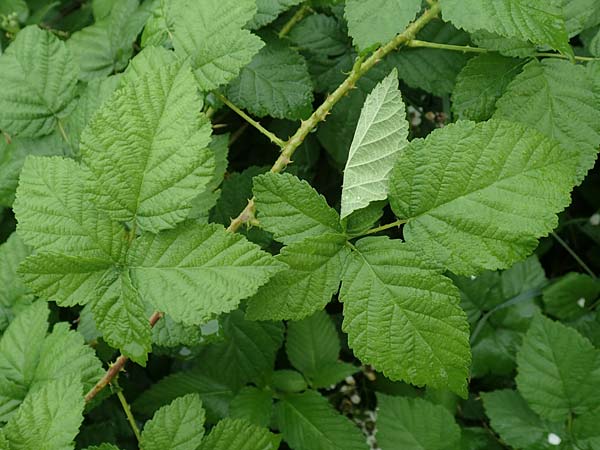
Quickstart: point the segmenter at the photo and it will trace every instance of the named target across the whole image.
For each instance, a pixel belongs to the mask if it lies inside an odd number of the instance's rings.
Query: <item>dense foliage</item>
[[[5,450],[269,450],[389,450],[600,449],[600,310],[600,173],[594,167],[600,144],[600,2],[594,0],[95,0],[0,0],[0,449]]]

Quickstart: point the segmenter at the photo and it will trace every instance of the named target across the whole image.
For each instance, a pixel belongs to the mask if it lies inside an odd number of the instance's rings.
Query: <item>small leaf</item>
[[[329,207],[324,197],[318,194],[307,182],[287,173],[280,174],[268,173],[254,178],[254,192],[258,214],[258,218],[263,228],[273,233],[276,239],[286,244],[298,242],[310,236],[317,236],[327,233],[339,234],[342,232],[337,212]]]
[[[243,387],[231,402],[229,406],[230,417],[234,419],[243,419],[249,422],[262,427],[268,427],[270,423],[272,408],[272,394],[268,390],[264,390],[251,386]]]
[[[543,291],[543,301],[547,312],[560,319],[565,320],[572,320],[582,316],[587,312],[587,307],[594,303],[600,294],[600,283],[596,280],[585,274],[573,272],[565,275]]]
[[[301,392],[307,389],[307,383],[303,376],[298,371],[283,369],[285,370],[277,370],[272,374],[270,385],[277,391],[288,393]]]
[[[386,199],[388,192],[388,176],[399,154],[408,143],[407,139],[409,128],[406,118],[405,106],[398,88],[398,76],[397,71],[393,70],[388,77],[378,84],[368,96],[363,106],[345,168],[341,202],[341,219],[349,216],[353,211],[366,207],[373,201]]]
[[[279,446],[281,438],[277,435],[272,434],[267,428],[262,428],[240,419],[228,419],[221,420],[204,440],[199,450],[276,450]]]
[[[196,450],[201,443],[204,432],[204,424],[205,414],[200,397],[196,394],[189,394],[174,400],[168,405],[161,407],[154,415],[152,419],[145,424],[141,437],[140,446],[143,450]]]

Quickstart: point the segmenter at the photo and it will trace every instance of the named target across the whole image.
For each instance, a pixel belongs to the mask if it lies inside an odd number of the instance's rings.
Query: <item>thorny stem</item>
[[[117,390],[117,396],[121,404],[126,416],[129,423],[139,444],[141,440],[141,434],[134,417],[131,411],[131,409],[121,389]]]
[[[112,363],[106,373],[86,395],[85,398],[86,403],[90,401],[109,384],[113,381],[113,380],[123,369],[126,363],[130,359],[126,356],[120,355],[114,363]],[[162,312],[154,312],[149,319],[150,326],[153,327],[162,316]]]
[[[388,54],[415,38],[416,34],[428,23],[437,17],[440,11],[439,3],[435,1],[418,19],[408,26],[406,30],[377,50],[366,61],[359,57],[347,78],[313,113],[306,121],[302,121],[301,125],[296,132],[285,144],[279,157],[271,168],[272,173],[281,173],[291,161],[292,155],[305,139],[317,126],[320,122],[324,121],[336,104],[356,86],[356,82]],[[227,230],[235,233],[244,223],[254,219],[254,199],[251,199],[246,207],[237,218],[233,219]]]
[[[294,26],[304,19],[312,10],[309,6],[305,4],[305,5],[301,6],[285,25],[282,28],[278,34],[279,39],[286,37]]]
[[[273,143],[277,145],[281,148],[285,147],[285,142],[274,134],[265,128],[243,111],[221,94],[217,92],[214,92],[214,95],[227,106],[254,127],[260,132],[264,135]]]
[[[552,231],[552,235],[557,242],[570,254],[573,258],[591,277],[595,279],[597,278],[595,274],[579,256],[559,235]]]
[[[494,51],[484,48],[468,46],[446,44],[424,41],[414,39],[405,44],[409,47],[416,48],[429,48],[456,51],[465,53],[469,52],[474,53],[489,53]],[[545,52],[539,52],[532,55],[538,57],[548,57],[564,59],[570,59],[570,57],[562,54]],[[593,61],[600,60],[599,58],[576,56],[573,58],[577,61]]]

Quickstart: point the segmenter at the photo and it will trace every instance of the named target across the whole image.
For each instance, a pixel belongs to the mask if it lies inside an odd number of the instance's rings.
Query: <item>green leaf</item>
[[[572,320],[582,316],[586,313],[586,306],[593,304],[600,294],[600,283],[596,280],[585,274],[572,272],[562,277],[543,291],[543,299],[546,311],[556,317],[562,320]]]
[[[364,103],[354,136],[345,168],[341,202],[341,219],[349,216],[353,211],[366,207],[373,201],[386,199],[388,192],[388,182],[389,174],[399,154],[408,143],[407,139],[409,128],[406,118],[405,106],[398,85],[398,73],[394,69],[382,82],[378,84],[368,96]]]
[[[121,79],[121,85],[136,83],[141,81],[148,73],[160,71],[162,67],[173,65],[177,62],[177,58],[174,52],[161,47],[156,47],[150,46],[145,48],[132,59],[130,61]]]
[[[94,175],[98,183],[98,201],[116,221],[132,221],[144,229],[154,232],[173,227],[188,216],[193,198],[210,182],[214,171],[214,156],[207,146],[210,141],[211,125],[199,116],[198,110],[202,105],[189,68],[176,64],[143,74],[135,83],[127,84],[98,113],[81,136],[81,150],[84,163]]]
[[[72,450],[73,442],[83,420],[84,399],[81,384],[74,378],[67,377],[49,383],[28,397],[3,429],[4,434],[10,445],[10,450]]]
[[[403,31],[421,9],[421,0],[346,0],[345,17],[348,22],[349,33],[357,47],[362,50],[366,49],[375,44],[385,44],[397,34]]]
[[[256,0],[206,0],[201,3],[191,0],[187,0],[179,4],[174,12],[174,18],[173,45],[176,53],[183,58],[189,58],[201,90],[208,91],[228,82],[235,78],[243,67],[247,65],[264,44],[259,38],[243,28],[256,13]]]
[[[199,450],[229,450],[233,449],[240,450],[276,450],[279,446],[281,438],[279,436],[272,433],[266,428],[259,427],[241,419],[228,419],[221,420],[204,440]]]
[[[106,443],[104,443],[97,446],[88,447],[84,450],[119,450],[119,448],[114,445]]]
[[[133,52],[133,44],[149,15],[144,6],[140,8],[138,0],[121,0],[113,3],[110,14],[93,24],[75,32],[67,42],[67,46],[73,54],[81,69],[79,76],[84,81],[100,78],[125,68]]]
[[[483,30],[479,30],[470,34],[474,43],[479,47],[492,51],[498,52],[502,55],[509,57],[525,58],[534,56],[537,50],[535,45],[528,41],[517,38],[508,38]]]
[[[452,107],[455,114],[461,119],[467,119],[475,121],[483,121],[489,119],[494,113],[497,100],[502,96],[511,80],[518,74],[524,63],[520,60],[506,57],[492,53],[480,55],[470,60],[457,77],[455,89],[452,94]]]
[[[314,380],[321,381],[316,387],[327,387],[346,377],[340,377],[331,381],[332,376],[328,377],[322,375],[331,375],[338,371],[337,375],[348,375],[348,371],[355,370],[338,363],[338,359],[341,348],[339,336],[334,324],[329,315],[322,310],[305,319],[288,323],[286,350],[288,357],[293,366],[300,371],[311,381],[311,385],[315,385]]]
[[[209,376],[202,368],[173,373],[161,379],[138,397],[132,406],[135,411],[151,416],[158,408],[171,402],[177,398],[192,393],[197,393],[202,401],[209,422],[216,423],[219,418],[225,417],[228,413],[229,404],[233,398],[234,394],[231,387],[225,384],[221,378],[216,376]]]
[[[378,393],[377,443],[382,448],[400,448],[408,450],[447,450],[456,449],[460,439],[460,429],[449,412],[443,407],[418,398],[393,397]]]
[[[83,383],[83,388],[90,389],[104,373],[100,362],[96,357],[93,349],[85,345],[83,337],[78,333],[69,329],[67,324],[57,324],[52,332],[46,337],[48,310],[46,302],[38,301],[22,311],[8,327],[0,342],[0,420],[7,420],[22,401],[54,380],[59,380],[74,374],[78,375],[77,383]]]
[[[33,301],[33,295],[29,289],[17,275],[17,268],[21,262],[30,254],[30,250],[21,240],[16,233],[12,233],[6,242],[0,245],[0,287],[0,325],[0,334],[6,329],[11,321],[25,308]]]
[[[324,197],[318,194],[307,182],[289,174],[265,173],[254,178],[254,192],[259,222],[264,229],[274,234],[275,238],[286,245],[301,241],[309,236],[317,236],[328,233],[338,234],[342,232],[337,212],[329,207]]]
[[[169,316],[165,316],[157,322],[152,329],[152,340],[153,344],[164,347],[176,347],[182,345],[191,347],[202,341],[202,335],[200,327],[195,325],[186,325],[175,321]]]
[[[275,407],[274,413],[276,422],[285,440],[292,449],[297,450],[367,450],[367,445],[365,439],[360,430],[347,418],[338,413],[325,398],[315,391],[310,390],[303,393],[286,395]]]
[[[244,419],[253,424],[263,427],[268,427],[270,423],[272,408],[272,394],[267,390],[260,389],[252,386],[248,386],[243,388],[232,400],[229,406],[230,409],[229,414],[232,419]]]
[[[365,364],[371,364],[392,380],[403,380],[419,386],[426,384],[432,387],[447,388],[465,397],[467,392],[466,380],[471,359],[468,340],[469,330],[465,315],[459,305],[460,298],[457,290],[449,279],[443,276],[443,269],[423,260],[421,256],[421,250],[404,243],[383,237],[361,239],[357,242],[344,274],[340,296],[344,304],[344,316],[343,329],[348,335],[348,341],[356,356]]]
[[[382,218],[387,201],[378,201],[370,203],[367,207],[355,211],[342,221],[342,225],[345,226],[346,232],[349,236],[356,236],[361,235],[374,227],[377,222]]]
[[[299,320],[315,312],[324,308],[338,290],[344,263],[349,252],[346,237],[342,235],[325,234],[315,237],[309,237],[300,242],[295,242],[281,250],[275,259],[290,267],[275,276],[265,285],[261,287],[255,295],[247,302],[247,317],[252,320]]]
[[[0,16],[8,16],[12,13],[17,14],[17,17],[20,22],[24,22],[27,18],[29,14],[28,6],[25,0],[5,0],[0,5]]]
[[[348,39],[339,23],[334,17],[323,14],[312,14],[304,19],[293,27],[288,36],[295,47],[304,52],[311,53],[309,61],[316,56],[338,56],[344,53],[348,50]]]
[[[294,6],[302,3],[302,0],[256,0],[257,8],[257,13],[247,26],[251,29],[258,29],[272,22],[282,13]]]
[[[563,13],[566,23],[566,28],[570,38],[578,34],[585,29],[596,25],[600,23],[600,5],[594,0],[559,0],[559,4],[561,4],[563,9]]]
[[[255,322],[244,319],[243,311],[237,310],[225,317],[222,321],[224,340],[207,346],[198,358],[203,361],[210,362],[208,370],[221,380],[226,380],[229,385],[241,387],[248,382],[253,382],[259,386],[269,376],[274,367],[276,354],[283,342],[283,326],[281,322]]]
[[[110,221],[106,214],[100,212],[90,201],[86,186],[91,176],[88,171],[73,160],[59,157],[30,157],[26,159],[22,172],[14,206],[15,215],[18,222],[18,233],[25,243],[29,244],[37,250],[58,253],[74,253],[82,257],[106,261],[107,265],[120,258],[124,239],[123,228],[120,224]]]
[[[250,63],[241,69],[240,75],[227,86],[227,96],[233,103],[259,117],[269,116],[277,118],[299,119],[310,114],[313,100],[312,85],[305,59],[295,51],[278,41],[272,40],[256,54]]]
[[[562,425],[548,423],[540,418],[528,405],[518,392],[508,389],[485,393],[481,393],[486,413],[490,419],[492,427],[506,443],[517,448],[546,448],[547,436],[551,433],[562,435]],[[547,448],[552,448],[548,444]]]
[[[572,429],[573,434],[578,445],[585,450],[592,450],[600,445],[600,431],[598,427],[598,424],[600,420],[600,410],[597,409],[596,411],[585,414],[574,419]]]
[[[584,66],[576,65],[566,61],[550,60],[537,61],[533,60],[526,65],[523,70],[509,85],[506,92],[498,101],[495,117],[502,118],[525,124],[555,139],[567,149],[575,150],[578,158],[577,183],[581,182],[587,173],[594,165],[600,143],[600,95],[594,93],[594,79]]]
[[[221,226],[213,224],[207,225],[187,222],[174,229],[155,235],[146,233],[134,242],[130,252],[129,264],[133,280],[144,300],[150,302],[156,309],[167,313],[176,321],[188,324],[200,324],[211,319],[213,315],[230,311],[236,308],[241,300],[252,295],[275,274],[281,271],[285,266],[241,236],[227,232]],[[197,292],[204,292],[200,297]]]
[[[469,274],[486,269],[506,268],[529,254],[537,245],[537,239],[548,234],[557,224],[557,214],[570,203],[570,192],[573,186],[575,167],[574,154],[538,132],[506,121],[491,121],[477,124],[465,121],[436,130],[424,140],[414,140],[400,156],[392,173],[390,185],[390,203],[397,216],[408,221],[403,230],[406,241],[415,244],[426,254],[442,263],[451,271],[458,274]]]
[[[95,289],[97,297],[92,305],[92,309],[96,325],[106,342],[113,347],[120,349],[123,354],[139,364],[146,365],[147,355],[152,350],[152,332],[140,293],[133,283],[130,275],[126,272],[120,275],[114,271],[109,271],[99,282]]]
[[[161,407],[154,415],[152,419],[145,424],[141,437],[140,446],[143,450],[195,450],[200,446],[204,433],[204,426],[205,414],[200,397],[196,394],[189,394],[174,400],[168,405]]]
[[[0,91],[0,129],[12,134],[34,137],[50,134],[55,128],[59,120],[68,115],[73,105],[78,71],[70,52],[66,48],[63,42],[51,33],[34,26],[29,26],[19,32],[15,40],[0,57],[0,83],[3,87]]]
[[[299,372],[292,370],[285,369],[283,370],[278,370],[274,371],[271,377],[270,386],[277,391],[287,393],[301,392],[307,389],[307,384],[305,378]]]
[[[533,321],[517,357],[518,373],[516,380],[519,391],[531,408],[543,418],[554,421],[565,420],[569,414],[583,414],[595,408],[600,401],[600,393],[596,388],[600,382],[600,354],[589,341],[572,328],[539,315]]]
[[[555,2],[546,2],[540,7],[538,0],[496,0],[488,2],[482,2],[478,0],[441,0],[443,20],[450,21],[456,26],[470,32],[474,32],[483,29],[506,37],[527,40],[540,45],[549,45],[567,55],[573,56],[573,51],[570,46],[561,7]]]

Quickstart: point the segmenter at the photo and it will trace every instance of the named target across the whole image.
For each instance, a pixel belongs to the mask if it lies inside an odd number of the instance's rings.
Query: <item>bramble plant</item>
[[[600,267],[600,176],[594,167],[600,144],[600,2],[594,0],[95,0],[0,0],[0,400],[0,450],[270,450],[367,450],[600,449],[600,283],[594,274]]]

